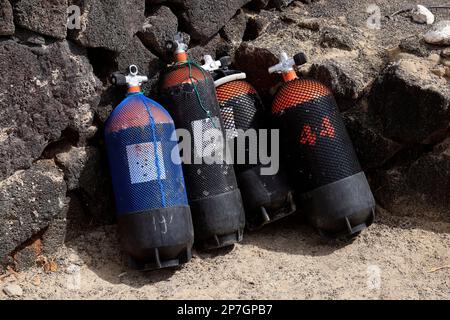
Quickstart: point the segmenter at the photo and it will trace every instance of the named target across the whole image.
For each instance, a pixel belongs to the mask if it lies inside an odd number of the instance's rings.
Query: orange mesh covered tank
[[[293,213],[296,209],[292,191],[288,184],[286,175],[282,167],[275,173],[268,175],[262,174],[262,165],[259,158],[258,147],[259,130],[269,130],[266,119],[264,106],[255,88],[245,80],[246,75],[241,72],[228,69],[230,59],[224,56],[220,61],[221,68],[209,68],[216,82],[216,91],[221,110],[222,117],[227,134],[227,141],[234,146],[234,165],[240,190],[243,198],[246,216],[247,229],[254,230]],[[248,135],[258,138],[254,142],[257,154],[253,154],[248,142],[244,143],[238,143],[238,139],[245,139],[244,131],[255,130],[255,135]],[[210,56],[205,56],[205,62],[209,62],[210,66],[219,65],[219,61],[214,64]],[[245,151],[237,148],[241,145],[245,145]],[[244,159],[245,163],[240,163],[238,159]]]
[[[288,159],[291,175],[296,186],[298,200],[312,224],[325,236],[332,237],[355,235],[372,223],[374,218],[375,202],[366,178],[362,170],[331,90],[317,80],[309,79],[298,79],[292,66],[301,64],[306,61],[304,56],[298,55],[292,59],[288,58],[286,54],[282,54],[278,65],[270,68],[268,72],[277,72],[283,75],[284,82],[278,90],[272,105],[272,114],[279,127],[282,140],[282,147]]]
[[[313,101],[318,98],[325,97],[332,95],[332,94],[328,87],[319,82],[315,80],[307,79],[295,79],[285,83],[279,90],[273,102],[272,107],[272,113],[278,114],[285,110],[290,108],[294,108],[301,104]]]
[[[223,155],[223,141],[225,132],[215,91],[214,82],[211,75],[194,62],[190,60],[185,51],[187,47],[177,37],[172,43],[175,53],[175,62],[163,75],[161,81],[161,88],[162,98],[178,129],[185,129],[190,135],[190,150],[183,150],[189,157],[189,163],[184,163],[183,167],[186,183],[188,198],[192,214],[195,232],[195,245],[201,249],[212,249],[231,245],[242,240],[245,223],[244,209],[233,166],[227,163]]]

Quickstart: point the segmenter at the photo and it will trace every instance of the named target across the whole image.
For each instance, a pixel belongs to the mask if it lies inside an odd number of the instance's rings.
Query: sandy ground
[[[143,273],[129,270],[124,265],[117,242],[115,226],[107,226],[88,231],[68,243],[58,252],[56,260],[58,271],[47,273],[40,267],[4,279],[0,286],[13,282],[20,285],[23,290],[22,299],[236,299],[450,299],[450,223],[434,222],[408,217],[391,217],[386,213],[380,212],[376,223],[351,243],[339,242],[325,242],[309,227],[303,224],[298,216],[293,216],[252,234],[247,234],[242,244],[213,253],[197,253],[189,264],[175,270],[163,270]],[[0,299],[10,298],[0,291]],[[444,266],[448,267],[437,270],[432,269]]]

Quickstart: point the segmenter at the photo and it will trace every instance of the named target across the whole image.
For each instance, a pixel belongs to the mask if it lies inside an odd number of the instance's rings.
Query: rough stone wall
[[[39,254],[49,255],[70,236],[86,227],[114,222],[114,207],[103,141],[103,125],[112,109],[123,97],[123,91],[112,88],[108,77],[111,72],[124,69],[133,62],[152,79],[145,88],[147,95],[156,98],[158,73],[168,59],[164,46],[168,37],[180,30],[191,41],[190,53],[197,60],[208,53],[214,56],[232,55],[235,66],[247,72],[249,81],[258,87],[268,106],[278,77],[267,74],[266,69],[276,62],[277,56],[282,49],[290,55],[303,50],[311,60],[298,71],[325,82],[335,93],[362,164],[368,175],[379,204],[394,214],[427,214],[436,219],[450,219],[450,91],[449,87],[450,59],[445,48],[425,45],[419,36],[427,27],[410,24],[407,16],[399,16],[395,21],[384,21],[385,29],[372,31],[363,26],[367,16],[363,1],[356,7],[347,1],[229,0],[212,1],[208,0],[0,0],[0,151],[0,264],[24,268],[34,263]],[[80,30],[66,30],[67,10],[68,5],[78,5],[81,10]],[[387,10],[395,10],[392,2],[385,1]],[[359,14],[352,16],[344,11],[350,8]],[[417,37],[405,37],[406,30]],[[397,1],[398,7],[407,2]]]

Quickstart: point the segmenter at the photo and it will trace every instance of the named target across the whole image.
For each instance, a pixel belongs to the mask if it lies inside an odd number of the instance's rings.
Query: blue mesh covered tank
[[[121,244],[133,265],[139,269],[153,269],[176,266],[190,260],[193,241],[193,228],[191,214],[188,204],[185,186],[173,120],[162,106],[142,94],[140,84],[148,78],[137,75],[137,69],[130,68],[131,74],[127,76],[116,74],[112,77],[117,85],[127,84],[129,88],[127,97],[110,115],[105,128],[105,137],[118,217],[119,232]]]

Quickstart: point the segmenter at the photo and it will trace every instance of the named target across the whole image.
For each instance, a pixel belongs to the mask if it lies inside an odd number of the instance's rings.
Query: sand
[[[86,230],[59,250],[55,260],[57,267],[56,272],[45,272],[42,267],[37,266],[25,272],[7,277],[0,283],[0,287],[10,283],[19,284],[24,293],[18,299],[450,299],[450,223],[430,221],[424,218],[394,217],[379,208],[376,223],[352,242],[326,241],[320,238],[313,229],[303,223],[301,216],[294,216],[271,225],[257,232],[247,233],[243,242],[233,247],[210,253],[195,252],[192,262],[174,270],[162,270],[143,273],[127,269],[120,253],[115,226],[105,226]],[[0,291],[0,299],[11,299]]]

